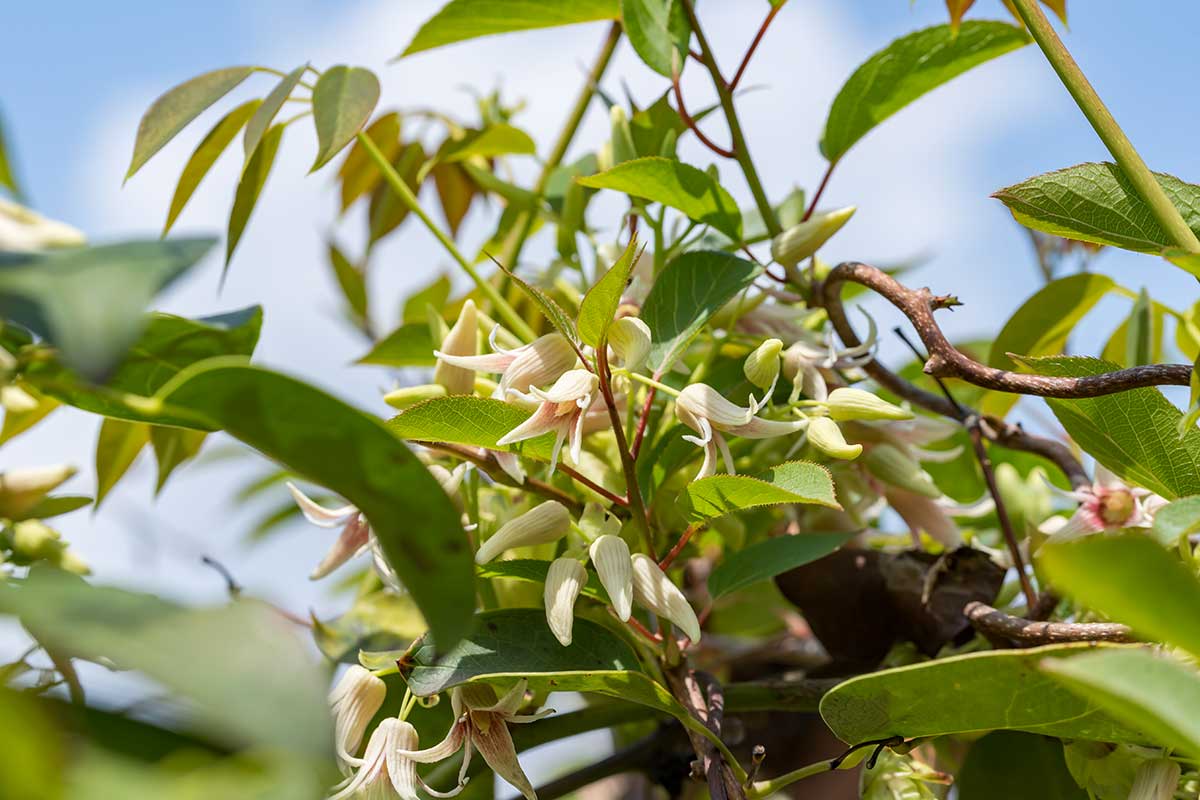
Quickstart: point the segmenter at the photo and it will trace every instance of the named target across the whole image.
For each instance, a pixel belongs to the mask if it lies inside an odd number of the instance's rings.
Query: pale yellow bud
[[[627,621],[631,613],[633,595],[632,576],[632,559],[628,544],[617,535],[606,534],[598,537],[591,545],[589,549],[590,558],[602,584],[608,594],[617,617],[622,621]]]
[[[59,554],[56,560],[56,565],[61,569],[68,572],[79,575],[89,575],[91,572],[89,565],[74,551],[70,549],[63,549]]]
[[[1137,769],[1129,796],[1129,800],[1171,800],[1175,795],[1181,775],[1180,765],[1171,759],[1163,758],[1146,760]]]
[[[849,445],[846,441],[837,423],[827,417],[815,417],[810,420],[806,430],[809,443],[822,453],[834,458],[850,460],[857,458],[863,450],[862,444]]]
[[[25,520],[14,524],[12,528],[12,536],[13,550],[19,555],[29,560],[48,559],[54,559],[59,556],[63,548],[59,533],[38,520]]]
[[[803,260],[811,256],[842,227],[846,224],[856,211],[856,207],[850,206],[834,211],[814,214],[810,219],[795,226],[780,234],[773,239],[771,247],[772,256],[775,261],[786,266],[794,266]]]
[[[780,371],[780,358],[783,348],[783,341],[773,338],[765,341],[746,358],[743,367],[744,374],[751,384],[761,389],[767,390],[774,386]]]
[[[636,370],[643,364],[650,351],[652,341],[650,329],[642,320],[636,317],[623,317],[613,322],[609,329],[608,340],[613,351],[620,359],[625,369]]]
[[[478,332],[476,310],[473,300],[467,299],[464,304],[457,320],[441,344],[440,352],[452,356],[476,356]],[[474,388],[474,371],[460,366],[451,365],[439,359],[435,368],[434,381],[444,387],[447,393],[453,395],[470,394]]]
[[[35,410],[38,406],[38,400],[17,385],[10,384],[0,387],[0,404],[5,410],[14,414],[26,413]]]
[[[576,599],[587,581],[587,571],[575,558],[563,557],[554,560],[549,566],[544,587],[544,599],[546,616],[548,625],[557,640],[564,646],[568,646],[572,643],[573,610]]]
[[[73,476],[76,472],[75,468],[67,465],[56,465],[44,467],[17,469],[0,473],[0,518],[18,518],[33,508],[52,490]]]
[[[634,596],[638,603],[653,613],[678,626],[692,642],[698,642],[701,637],[700,624],[694,611],[681,591],[659,567],[653,559],[644,554],[639,553],[632,556],[633,590]]]
[[[477,565],[488,563],[505,551],[512,548],[553,542],[565,535],[569,529],[571,521],[569,513],[565,507],[556,501],[546,501],[527,512],[507,522],[479,547],[475,557]]]
[[[869,471],[884,482],[930,498],[939,498],[942,494],[930,476],[915,459],[902,449],[890,444],[880,444],[871,448],[863,460]]]
[[[825,402],[831,418],[837,421],[860,420],[904,420],[913,418],[914,414],[908,410],[890,403],[869,392],[857,388],[840,387],[830,392]]]
[[[447,396],[448,392],[445,386],[435,383],[397,389],[386,394],[383,398],[386,403],[393,407],[403,411],[417,404],[428,400]]]

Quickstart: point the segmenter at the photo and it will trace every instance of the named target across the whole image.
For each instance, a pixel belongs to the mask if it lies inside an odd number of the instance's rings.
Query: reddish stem
[[[731,92],[735,90],[739,83],[752,57],[777,13],[781,10],[783,4],[781,3],[771,8],[746,52],[740,65],[728,87]]]
[[[649,417],[657,391],[657,387],[650,387],[648,391],[640,413],[638,424],[630,450],[631,457],[636,461],[640,452],[641,445],[646,431]],[[654,377],[657,381],[658,376]]]
[[[699,141],[715,153],[726,158],[737,158],[734,150],[723,148],[714,142],[700,130],[696,122],[687,111],[681,90],[679,73],[675,73],[672,78],[673,89],[677,104],[677,111],[685,125],[695,134]]]
[[[695,533],[703,526],[699,523],[692,523],[681,535],[679,539],[673,547],[659,563],[659,567],[664,571],[669,568],[675,559],[687,544]]]
[[[653,643],[660,644],[663,640],[661,635],[652,632],[643,625],[635,618],[631,616],[627,621],[627,624],[638,633]]]
[[[829,163],[817,190],[813,197],[810,205],[803,217],[802,222],[808,220],[812,215],[827,186],[833,171],[837,163],[836,160]]]
[[[617,505],[628,507],[629,503],[628,499],[614,493],[583,475],[572,468],[560,463],[557,468],[582,485]]]

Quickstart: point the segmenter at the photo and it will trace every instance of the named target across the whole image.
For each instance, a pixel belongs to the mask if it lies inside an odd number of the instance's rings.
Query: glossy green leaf
[[[444,442],[484,447],[493,450],[514,452],[525,457],[549,461],[553,443],[553,433],[505,446],[497,445],[496,441],[528,418],[528,412],[500,400],[461,395],[432,399],[416,405],[388,421],[387,426],[394,434],[406,440]]]
[[[1149,741],[1182,750],[1194,757],[1200,754],[1200,719],[1194,711],[1200,707],[1200,675],[1194,668],[1166,655],[1143,648],[1104,649],[1066,659],[1048,660],[1042,664],[1043,672],[1092,704],[1103,709],[1105,713],[1144,735]]]
[[[209,132],[194,151],[181,174],[171,201],[163,232],[164,236],[168,233],[198,186],[211,169],[215,162],[259,108],[261,101],[256,99],[242,104],[225,115]]]
[[[1056,737],[1139,744],[1146,744],[1149,739],[1135,728],[1129,728],[1105,714],[1097,704],[1062,691],[1060,685],[1039,668],[1048,661],[1061,662],[1080,653],[1121,648],[1115,645],[1067,644],[1016,650],[997,650],[954,656],[854,677],[834,687],[820,702],[821,716],[841,741],[851,744],[894,736],[913,738],[1003,730],[1016,730]]]
[[[1159,543],[1167,547],[1175,547],[1181,538],[1200,531],[1200,495],[1180,498],[1155,512],[1151,532]]]
[[[1200,580],[1179,559],[1175,552],[1166,550],[1156,541],[1140,533],[1129,533],[1120,537],[1088,537],[1077,541],[1045,544],[1039,554],[1039,565],[1055,588],[1084,606],[1130,626],[1138,635],[1149,641],[1166,642],[1200,655]]]
[[[632,237],[622,255],[588,291],[581,302],[578,317],[578,328],[580,339],[586,344],[596,347],[604,340],[612,323],[640,251],[636,237]]]
[[[790,461],[773,467],[757,475],[714,475],[690,482],[680,497],[680,503],[689,521],[694,523],[716,518],[734,512],[763,506],[794,503],[815,504],[835,508],[842,508],[836,501],[832,476],[826,467],[810,462]]]
[[[301,477],[337,493],[364,513],[387,559],[417,603],[435,635],[448,642],[457,642],[468,630],[475,604],[472,556],[455,507],[429,471],[382,422],[296,379],[241,363],[215,359],[184,372],[159,392],[166,409],[181,409],[257,449]]]
[[[1062,742],[1048,737],[1012,731],[995,731],[973,743],[955,779],[958,800],[1008,800],[1026,795],[1035,786],[1039,800],[1088,800],[1088,795],[1075,781],[1067,767]]]
[[[835,98],[829,113],[820,145],[821,152],[830,162],[835,162],[874,127],[916,99],[975,66],[1024,46],[1031,40],[1022,29],[1008,24],[990,21],[966,21],[956,33],[949,25],[940,25],[915,32],[896,40],[863,63],[851,76]]]
[[[243,143],[245,159],[247,164],[276,117],[300,82],[307,68],[307,64],[298,67],[283,77],[264,99],[246,125]]]
[[[1070,239],[1114,246],[1138,252],[1159,253],[1175,243],[1162,229],[1149,206],[1117,165],[1106,162],[1082,164],[1033,177],[1023,182],[997,191],[993,196],[1002,201],[1021,225]],[[1155,173],[1156,179],[1192,229],[1200,232],[1200,186],[1186,183],[1170,175]]]
[[[236,190],[234,202],[228,222],[227,241],[225,265],[226,270],[243,233],[273,166],[285,128],[281,125],[275,125],[267,133],[246,164]]]
[[[140,120],[130,165],[125,176],[126,180],[134,175],[145,163],[196,117],[227,94],[255,71],[253,67],[242,66],[216,70],[200,75],[174,87],[154,101]]]
[[[782,535],[767,539],[731,553],[710,573],[708,580],[709,595],[715,600],[720,597],[774,577],[797,567],[810,563],[831,553],[851,538],[851,534],[831,533],[811,533],[805,532],[795,535]]]
[[[17,800],[59,800],[64,796],[62,782],[64,762],[62,735],[51,722],[39,700],[6,687],[0,687],[0,796]]]
[[[98,508],[106,496],[125,474],[149,441],[149,426],[144,423],[131,422],[113,418],[105,418],[101,425],[95,453],[95,467],[97,475],[96,504]]]
[[[1180,440],[1177,428],[1183,414],[1155,388],[1138,388],[1100,397],[1068,400],[1050,399],[1046,401],[1064,428],[1081,447],[1116,475],[1170,499],[1200,493],[1200,431],[1191,428]],[[1118,365],[1092,358],[1062,356],[1036,359],[1018,359],[1018,363],[1034,373],[1070,377],[1101,374],[1119,369]]]
[[[368,309],[368,296],[363,273],[345,255],[334,242],[330,242],[328,246],[328,258],[335,278],[349,307],[358,318],[366,318]]]
[[[671,77],[673,60],[677,59],[677,69],[682,70],[683,62],[687,58],[691,29],[681,0],[621,0],[621,16],[625,32],[635,51],[646,65],[665,77]]]
[[[1013,371],[1018,367],[1008,354],[1037,357],[1061,353],[1075,325],[1109,292],[1116,288],[1116,283],[1106,276],[1092,273],[1081,273],[1056,280],[1048,284],[1029,297],[1007,322],[993,341],[987,364],[998,369]],[[1008,393],[990,392],[983,397],[982,411],[1002,418],[1017,401],[1017,396]]]
[[[578,182],[590,188],[614,190],[672,207],[697,222],[707,224],[736,241],[741,241],[741,215],[734,200],[724,188],[708,173],[681,162],[661,157],[645,157],[624,162],[596,175],[577,178]]]
[[[366,354],[359,359],[357,363],[397,367],[430,367],[436,363],[432,353],[435,348],[427,323],[422,322],[403,324],[380,341]]]
[[[210,238],[195,238],[169,241],[149,241],[45,251],[38,253],[0,253],[0,316],[27,327],[58,348],[62,361],[82,374],[96,379],[106,373],[138,336],[145,322],[142,310],[158,292],[196,264],[214,243]]]
[[[157,462],[156,494],[162,491],[168,479],[177,467],[196,456],[208,434],[204,431],[158,426],[153,426],[150,431],[150,440]]]
[[[436,157],[439,162],[455,162],[477,157],[488,158],[505,155],[536,153],[536,145],[530,135],[516,127],[505,123],[499,123],[470,133],[462,139],[448,140],[445,147]]]
[[[339,65],[326,70],[317,81],[312,95],[313,117],[318,139],[318,154],[310,171],[319,169],[350,143],[367,122],[375,108],[380,96],[380,85],[375,75],[367,69]]]
[[[606,19],[617,19],[620,14],[619,0],[450,0],[436,15],[425,22],[400,57],[458,42],[489,35],[559,26]]]
[[[496,578],[506,578],[541,584],[545,583],[548,570],[551,562],[537,559],[510,559],[494,561],[477,566],[477,574],[481,577],[489,579]],[[589,569],[587,582],[581,590],[582,595],[606,604],[610,602],[608,595],[594,572]]]
[[[657,372],[666,372],[685,350],[704,324],[731,299],[751,284],[761,269],[750,262],[727,253],[711,251],[691,251],[674,258],[660,273],[643,306],[642,318],[651,330],[653,343],[649,361]]]

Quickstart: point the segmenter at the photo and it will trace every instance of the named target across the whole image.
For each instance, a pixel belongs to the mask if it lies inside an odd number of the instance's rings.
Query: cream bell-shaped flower
[[[83,246],[87,240],[81,231],[65,223],[49,219],[24,206],[4,199],[0,199],[0,252],[31,252],[55,248]]]
[[[549,543],[557,540],[566,534],[570,528],[571,518],[567,509],[557,501],[550,500],[542,503],[530,510],[510,520],[503,525],[478,548],[475,557],[476,564],[486,564],[507,550],[517,547]]]
[[[806,431],[807,441],[819,451],[830,457],[847,460],[852,460],[858,457],[863,451],[863,446],[859,444],[848,444],[839,426],[831,419],[827,417],[812,417],[809,421]]]
[[[586,413],[598,396],[598,377],[593,373],[583,369],[574,369],[563,373],[549,389],[543,390],[532,386],[527,396],[514,389],[508,390],[513,394],[538,402],[535,412],[525,421],[499,439],[497,444],[506,445],[537,437],[548,432],[554,432],[555,438],[551,460],[551,472],[555,469],[564,440],[569,443],[569,452],[574,463],[578,463],[580,458]]]
[[[1097,465],[1093,484],[1065,494],[1080,504],[1072,516],[1064,522],[1062,517],[1051,517],[1039,526],[1039,530],[1048,536],[1047,542],[1069,541],[1089,535],[1114,531],[1126,528],[1149,528],[1153,524],[1154,514],[1169,501],[1145,489],[1128,485],[1105,467]]]
[[[805,221],[794,226],[773,238],[771,245],[772,258],[779,263],[788,266],[793,266],[812,255],[848,222],[857,209],[854,205],[833,211],[818,212]]]
[[[622,366],[630,370],[636,370],[642,366],[650,352],[652,341],[650,329],[640,318],[626,316],[614,321],[608,330],[608,342],[612,350],[619,358]]]
[[[675,415],[684,424],[701,435],[697,436],[683,436],[685,440],[704,448],[705,456],[698,478],[715,474],[716,453],[720,452],[727,472],[735,474],[732,457],[722,433],[748,438],[759,439],[787,435],[801,430],[808,424],[806,420],[780,421],[762,419],[755,416],[762,406],[751,398],[751,407],[743,408],[730,401],[714,388],[704,383],[693,383],[684,388],[675,402]]]
[[[574,605],[588,578],[587,569],[573,557],[560,557],[550,563],[544,587],[544,600],[547,623],[555,638],[564,646],[569,646],[572,640]]]
[[[354,755],[358,750],[367,726],[382,705],[386,696],[386,685],[380,678],[356,663],[347,669],[331,691],[328,698],[334,722],[336,755],[340,766],[347,775],[356,760]]]
[[[699,641],[701,637],[700,625],[697,616],[679,588],[674,584],[653,559],[644,554],[638,553],[632,555],[633,590],[635,600],[646,609],[676,625],[694,643]]]
[[[764,390],[768,398],[773,391],[780,372],[780,355],[783,349],[783,342],[777,338],[772,338],[766,340],[747,357],[743,365],[743,372],[748,381],[758,388]]]
[[[419,737],[416,728],[406,721],[394,717],[383,720],[376,728],[368,742],[363,759],[353,759],[358,771],[337,787],[327,800],[348,800],[355,797],[364,800],[420,800],[418,789],[433,797],[444,798],[453,797],[461,791],[463,782],[453,791],[446,793],[433,790],[417,775],[415,761],[402,754],[419,748]]]
[[[878,334],[876,324],[871,316],[864,311],[869,329],[866,339],[859,345],[839,349],[833,344],[833,331],[827,331],[824,336],[806,331],[804,336],[785,349],[782,355],[784,377],[793,382],[791,401],[797,399],[801,393],[814,400],[825,401],[828,396],[827,382],[835,378],[835,371],[856,368],[873,360],[878,346]]]
[[[890,403],[870,392],[852,387],[840,387],[831,391],[824,402],[831,418],[836,421],[865,420],[906,420],[914,418],[913,411]]]
[[[632,612],[633,592],[632,558],[628,545],[620,536],[613,534],[602,534],[593,541],[589,548],[590,559],[612,603],[613,609],[619,619],[623,622],[628,620]]]
[[[495,397],[508,401],[510,390],[521,393],[528,392],[532,387],[541,386],[553,382],[576,364],[577,356],[570,343],[558,333],[547,334],[526,345],[509,350],[502,349],[495,340],[498,329],[494,329],[488,341],[494,350],[492,354],[463,356],[439,352],[433,354],[441,361],[453,366],[476,371],[502,374]]]
[[[1166,758],[1147,759],[1139,765],[1135,773],[1128,800],[1172,800],[1175,796],[1181,775],[1181,767],[1176,761]]]
[[[435,352],[437,359],[433,378],[435,383],[443,386],[449,395],[461,395],[470,394],[474,391],[475,375],[473,369],[451,361],[446,357],[467,358],[477,356],[478,322],[475,303],[467,298],[454,325],[443,340],[439,351]]]

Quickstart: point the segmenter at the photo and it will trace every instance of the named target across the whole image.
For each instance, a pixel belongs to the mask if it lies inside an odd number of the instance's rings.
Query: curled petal
[[[648,555],[637,553],[632,556],[633,585],[635,600],[644,607],[678,626],[691,641],[698,642],[701,636],[699,621],[694,611],[680,590]]]
[[[440,351],[434,351],[434,355],[439,361],[452,366],[474,371],[493,373],[502,373],[514,362],[514,356],[503,353],[497,353],[478,355],[458,356]]]
[[[526,475],[520,463],[520,459],[516,454],[505,451],[493,451],[494,457],[501,469],[519,485],[524,483]]]
[[[509,389],[519,392],[528,392],[533,387],[541,386],[556,381],[576,364],[577,356],[570,344],[563,336],[557,333],[551,333],[538,338],[531,343],[510,352],[514,359],[501,377],[501,388],[506,394]]]
[[[631,554],[627,543],[617,535],[603,534],[590,544],[589,553],[593,565],[611,601],[617,617],[622,621],[627,621],[630,617],[632,605],[632,569]]]
[[[598,375],[583,369],[568,370],[561,375],[549,389],[542,390],[532,386],[529,391],[533,395],[544,402],[555,403],[574,403],[586,399],[589,406],[591,402],[591,397],[598,387]]]
[[[355,766],[362,762],[353,755],[358,750],[367,726],[381,706],[386,696],[386,686],[382,680],[361,666],[352,664],[344,673],[329,695],[329,702],[334,721],[336,754],[342,767]]]
[[[544,599],[547,622],[556,639],[565,647],[571,645],[574,615],[574,605],[581,590],[587,581],[587,571],[578,561],[570,557],[562,557],[553,561],[548,569],[544,589]]]
[[[518,760],[512,739],[506,725],[501,718],[497,718],[485,729],[475,728],[471,737],[473,745],[496,774],[515,788],[528,800],[537,800],[537,796]]]
[[[557,412],[557,404],[546,402],[539,405],[532,415],[526,420],[497,440],[498,445],[507,445],[533,438],[559,429],[561,420]]]
[[[807,420],[778,421],[755,417],[743,425],[732,426],[725,429],[728,433],[745,438],[758,439],[772,438],[792,434],[804,429],[807,424]]]
[[[366,519],[363,515],[355,513],[354,517],[348,521],[334,544],[310,575],[310,580],[316,580],[322,578],[366,549],[369,543],[370,535],[370,529]]]
[[[744,425],[750,421],[754,415],[753,410],[739,406],[730,401],[714,388],[704,383],[693,383],[685,387],[676,400],[676,413],[684,424],[698,430],[691,420],[702,418],[709,420],[715,430],[725,430],[732,426]]]
[[[349,505],[333,509],[327,509],[309,498],[293,483],[287,482],[287,487],[302,513],[309,522],[320,527],[329,528],[336,527],[345,523],[358,513],[357,507]]]
[[[407,749],[398,749],[397,754],[418,763],[434,763],[445,760],[462,749],[466,736],[467,723],[460,718],[456,718],[446,736],[441,742],[423,750]]]

